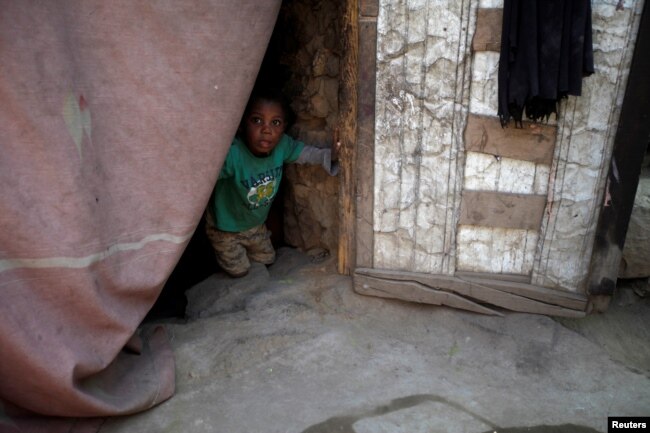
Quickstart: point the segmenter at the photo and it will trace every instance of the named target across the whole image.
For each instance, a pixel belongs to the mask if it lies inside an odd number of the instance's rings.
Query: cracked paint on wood
[[[532,284],[572,291],[583,292],[589,269],[598,215],[602,200],[614,140],[643,4],[642,0],[626,2],[623,10],[616,10],[617,1],[600,1],[592,3],[595,74],[583,80],[583,89],[581,97],[571,97],[563,104],[559,122],[554,163],[551,170],[549,200],[542,225],[540,240],[532,274]]]
[[[546,195],[550,170],[548,165],[497,156],[476,152],[467,152],[466,159],[464,189],[476,191],[494,191],[510,193]]]
[[[532,271],[533,261],[538,235],[537,231],[529,230],[496,228],[460,225],[458,231],[458,262],[457,266],[459,271],[486,272],[501,274],[528,274]]]
[[[381,1],[378,22],[377,102],[376,109],[375,151],[374,264],[378,267],[452,275],[455,270],[455,237],[456,211],[459,207],[462,178],[462,133],[466,121],[469,92],[469,43],[474,27],[476,2],[422,0],[418,1]]]

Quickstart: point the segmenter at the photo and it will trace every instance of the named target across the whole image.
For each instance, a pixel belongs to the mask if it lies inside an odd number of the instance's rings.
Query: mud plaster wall
[[[333,131],[337,127],[339,103],[339,84],[341,49],[340,22],[341,12],[339,2],[299,0],[285,0],[277,24],[286,27],[280,61],[289,71],[289,79],[284,89],[292,102],[292,107],[297,115],[297,121],[290,134],[306,143],[329,148],[333,138]],[[324,248],[336,255],[338,240],[338,178],[329,176],[321,167],[291,164],[285,168],[284,239],[288,244],[305,250]]]
[[[570,98],[562,104],[553,159],[551,165],[529,164],[465,151],[463,133],[469,113],[496,117],[498,52],[471,52],[478,8],[502,8],[502,0],[461,1],[457,0],[381,0],[378,21],[376,123],[375,135],[374,240],[373,265],[378,268],[397,269],[450,275],[459,270],[530,275],[534,284],[579,292],[587,274],[599,208],[605,186],[605,180],[643,1],[624,1],[622,10],[617,10],[617,0],[593,2],[593,29],[596,73],[583,81],[583,96]],[[462,190],[478,191],[522,192],[547,196],[547,204],[540,230],[519,230],[457,225]]]

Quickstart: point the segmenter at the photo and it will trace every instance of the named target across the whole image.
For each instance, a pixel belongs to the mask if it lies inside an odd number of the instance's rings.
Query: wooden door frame
[[[355,228],[357,173],[356,169],[359,150],[358,129],[358,111],[359,97],[358,93],[359,81],[358,75],[359,69],[359,43],[364,40],[359,35],[359,6],[357,0],[346,0],[343,6],[342,16],[343,52],[339,97],[340,102],[339,111],[339,122],[340,126],[339,137],[342,145],[340,153],[339,196],[339,207],[338,273],[345,275],[350,275],[356,266],[355,259],[356,244],[358,237]]]
[[[356,143],[353,162],[348,178],[354,185],[349,194],[349,204],[354,208],[345,227],[353,234],[345,237],[347,242],[346,260],[343,265],[339,254],[340,271],[346,274],[352,274],[356,268],[373,268],[373,248],[374,236],[373,223],[374,189],[375,108],[376,96],[377,22],[379,11],[379,0],[352,0],[355,9],[358,13],[355,18],[357,27],[356,78],[355,88],[356,104],[355,120],[356,127],[354,139]]]

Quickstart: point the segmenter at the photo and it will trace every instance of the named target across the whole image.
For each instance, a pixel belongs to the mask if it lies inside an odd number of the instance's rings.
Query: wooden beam
[[[477,13],[476,30],[473,38],[472,45],[473,51],[488,51],[499,52],[500,50],[502,27],[503,8],[479,8]]]
[[[359,267],[373,267],[374,236],[373,225],[374,195],[374,152],[375,130],[375,103],[377,24],[376,18],[367,18],[359,22],[359,52],[357,129],[356,176],[356,259],[355,264]]]
[[[354,278],[354,289],[357,293],[367,295],[435,305],[442,305],[474,312],[482,314],[503,316],[502,314],[494,310],[478,304],[470,300],[450,292],[440,290],[410,281],[395,281],[358,275]]]
[[[487,275],[482,274],[476,275],[468,272],[466,273],[457,273],[455,277],[468,282],[477,284],[497,290],[551,304],[565,307],[577,310],[584,311],[587,306],[587,300],[584,295],[570,292],[532,285],[527,283],[503,280],[496,278],[491,278]]]
[[[361,17],[377,17],[379,12],[379,4],[378,0],[359,0],[359,12]]]
[[[463,191],[459,221],[459,225],[468,225],[503,228],[530,230],[539,230],[547,200],[547,196],[537,195],[504,193],[489,191]]]
[[[353,0],[346,0],[343,15],[343,53],[340,87],[340,100],[339,111],[340,127],[339,138],[342,144],[340,155],[339,194],[339,207],[338,273],[349,275],[354,268],[355,250],[355,186],[356,174],[355,167],[357,150],[356,146],[357,130],[357,90],[358,82],[357,78],[358,64],[358,19],[357,2]]]
[[[492,286],[488,280],[483,280],[481,284],[470,280],[449,276],[400,271],[360,268],[355,271],[354,277],[356,291],[359,284],[367,284],[370,288],[377,278],[389,282],[385,284],[396,286],[389,291],[395,298],[419,302],[412,293],[414,289],[411,285],[402,295],[399,288],[406,282],[418,283],[429,288],[451,292],[469,299],[487,303],[514,311],[565,317],[583,317],[586,302],[583,298],[581,303],[576,303],[573,298],[568,300],[563,294],[551,295],[550,289],[531,286],[520,292],[529,295],[524,297],[513,290],[509,291],[499,289],[499,285]],[[550,300],[558,304],[553,305],[543,301]],[[518,283],[501,281],[496,283],[508,283],[514,285]],[[382,285],[381,290],[388,290],[386,285]]]
[[[556,140],[557,126],[528,122],[523,122],[524,128],[502,128],[498,117],[483,116],[469,114],[464,136],[466,150],[537,163],[551,165]]]

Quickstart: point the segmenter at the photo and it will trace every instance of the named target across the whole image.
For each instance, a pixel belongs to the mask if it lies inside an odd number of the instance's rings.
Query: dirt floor
[[[235,280],[220,274],[210,276],[187,292],[187,320],[162,319],[171,335],[177,364],[176,396],[145,413],[106,420],[100,433],[201,432],[384,433],[451,432],[465,433],[497,432],[607,432],[607,416],[650,416],[650,299],[642,283],[620,289],[607,314],[572,320],[506,312],[504,317],[490,317],[447,308],[360,296],[352,291],[350,278],[336,275],[332,258],[312,257],[283,247],[274,266],[256,265],[247,277]]]

